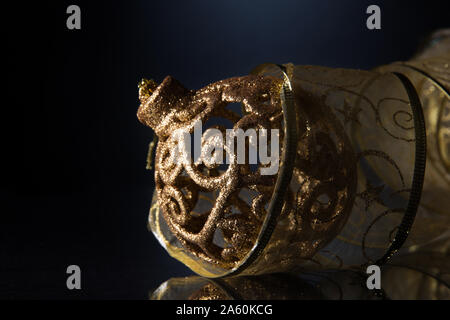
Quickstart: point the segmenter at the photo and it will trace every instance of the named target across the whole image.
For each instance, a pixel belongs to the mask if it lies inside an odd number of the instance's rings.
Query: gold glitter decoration
[[[181,128],[193,133],[194,122],[200,120],[204,123],[212,116],[228,119],[234,124],[233,129],[280,129],[283,139],[282,116],[280,101],[281,82],[277,77],[249,75],[225,80],[211,84],[197,91],[188,90],[172,77],[166,77],[150,96],[143,100],[138,112],[139,120],[153,128],[159,138],[155,162],[155,180],[159,206],[170,229],[189,252],[206,262],[219,265],[226,270],[238,265],[254,245],[267,212],[266,208],[271,198],[277,175],[260,175],[261,166],[256,170],[251,170],[250,166],[232,161],[224,172],[220,172],[217,166],[208,167],[204,164],[186,163],[177,164],[170,160],[170,151],[177,147],[177,142],[169,134]],[[301,233],[305,243],[304,249],[299,255],[309,257],[329,239],[342,224],[348,214],[353,197],[355,180],[354,173],[354,158],[338,121],[319,115],[325,111],[320,108],[304,110],[296,121],[300,132],[296,168],[294,172],[295,180],[299,187],[297,191],[286,190],[286,201],[282,214],[291,221],[291,232]],[[201,193],[213,193],[211,207],[203,212],[194,211]],[[225,107],[232,102],[243,103],[245,113],[242,117]],[[322,102],[310,101],[306,95],[297,97],[297,102],[312,105]],[[215,243],[214,238],[218,230],[222,235],[222,246]],[[309,242],[312,233],[317,233],[318,237]],[[253,193],[243,198],[242,190]],[[318,200],[324,196],[323,204]]]
[[[228,300],[229,298],[225,293],[216,286],[210,283],[207,283],[197,291],[193,293],[189,296],[188,300]]]
[[[401,243],[401,248],[394,247],[398,257],[420,250],[422,246],[450,237],[449,197],[450,187],[449,117],[450,113],[450,37],[439,34],[439,41],[409,61],[382,66],[370,71],[308,66],[262,64],[251,75],[223,80],[197,90],[188,90],[169,75],[159,85],[145,81],[140,85],[139,96],[141,103],[138,113],[139,120],[154,130],[158,138],[155,160],[155,190],[149,217],[149,227],[163,247],[174,257],[202,276],[215,278],[231,275],[256,275],[287,271],[360,268],[377,261],[391,251],[393,243]],[[280,161],[281,175],[261,176],[261,165],[256,168],[233,161],[226,165],[173,163],[171,153],[178,144],[170,135],[179,128],[193,134],[195,124],[199,119],[208,128],[226,129],[222,124],[210,125],[208,121],[218,118],[231,123],[233,129],[280,129],[280,155],[288,155]],[[206,286],[197,298],[221,295],[211,287]],[[231,111],[227,106],[232,103],[242,103],[242,114]],[[424,167],[426,145],[426,171],[415,179],[415,169]],[[288,104],[295,116],[285,117]],[[415,221],[411,228],[405,225],[403,221]],[[417,204],[409,201],[418,197],[422,200]],[[415,157],[416,149],[424,156],[419,158]],[[282,180],[284,189],[275,189]],[[295,150],[289,141],[297,142]],[[287,100],[286,87],[291,88]],[[424,120],[418,117],[423,112]],[[295,125],[296,131],[289,131]]]
[[[200,120],[204,123],[213,116],[227,119],[234,124],[233,129],[246,129],[250,127],[270,129],[281,128],[279,92],[282,84],[278,79],[258,76],[249,76],[234,78],[214,83],[197,91],[187,90],[176,80],[169,76],[150,95],[144,91],[140,96],[145,97],[138,111],[139,120],[153,128],[159,138],[155,162],[155,182],[158,195],[158,202],[164,214],[165,219],[172,231],[183,244],[187,248],[195,255],[211,263],[219,264],[226,268],[232,268],[250,249],[254,243],[265,214],[264,206],[270,198],[276,177],[260,175],[260,168],[253,172],[248,165],[238,164],[235,158],[222,173],[217,165],[208,167],[204,164],[188,163],[174,163],[170,158],[171,151],[178,147],[177,142],[169,134],[181,128],[193,133],[194,122]],[[201,193],[217,194],[211,207],[204,212],[193,213]],[[242,118],[236,113],[226,108],[227,104],[235,102],[243,103],[246,113]],[[238,195],[243,188],[254,191],[257,195],[249,204]],[[217,229],[221,229],[224,244],[220,246],[213,241]]]

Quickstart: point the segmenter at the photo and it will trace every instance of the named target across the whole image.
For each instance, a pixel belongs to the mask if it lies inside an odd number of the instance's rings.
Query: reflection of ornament
[[[367,274],[359,270],[337,270],[306,272],[297,275],[291,274],[273,274],[254,276],[231,277],[223,279],[209,279],[198,277],[173,278],[166,281],[157,288],[149,297],[155,300],[278,300],[290,299],[301,300],[355,300],[404,299],[435,299],[446,300],[450,299],[450,275],[444,271],[450,269],[450,261],[446,254],[430,251],[426,248],[423,252],[412,253],[403,257],[395,257],[383,268],[381,276],[381,290],[371,290],[366,287]]]
[[[222,280],[214,280],[196,277],[172,278],[162,284],[151,294],[150,298],[154,300],[259,300],[291,300],[295,299],[304,300],[325,298],[317,288],[317,283],[306,281],[293,275],[285,274],[270,274],[270,275],[247,277],[233,277]]]
[[[303,268],[346,267],[385,262],[404,245],[404,252],[449,233],[449,214],[443,209],[450,200],[443,196],[450,191],[449,107],[448,68],[450,61],[450,49],[436,56],[428,54],[423,61],[421,55],[407,63],[384,66],[372,71],[336,69],[322,67],[264,64],[255,69],[252,75],[223,80],[196,91],[186,89],[175,79],[168,77],[159,85],[144,81],[140,88],[141,105],[138,112],[140,121],[153,128],[159,140],[155,160],[155,193],[149,219],[152,231],[170,254],[201,275],[215,277],[239,273],[257,274]],[[261,164],[256,170],[249,165],[232,162],[225,166],[191,163],[174,163],[169,156],[178,143],[170,135],[177,129],[183,128],[192,134],[197,119],[207,124],[216,119],[216,123],[208,125],[223,131],[228,128],[280,129],[281,161],[278,173],[272,176],[261,175]],[[242,103],[241,113],[226,108],[229,103]],[[429,161],[425,173],[425,155]],[[416,222],[411,230],[416,213]]]

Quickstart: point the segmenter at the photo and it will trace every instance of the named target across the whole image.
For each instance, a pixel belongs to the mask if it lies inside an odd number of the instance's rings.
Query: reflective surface
[[[151,138],[151,131],[136,121],[136,85],[142,77],[148,76],[159,82],[169,73],[190,88],[200,88],[211,82],[234,76],[248,74],[255,65],[268,61],[288,62],[335,67],[368,69],[395,61],[406,61],[415,53],[420,40],[437,28],[448,27],[448,1],[441,1],[438,7],[425,2],[377,1],[382,9],[382,30],[366,30],[365,21],[368,1],[347,1],[345,5],[334,0],[274,1],[259,1],[257,6],[251,1],[202,1],[186,2],[154,1],[110,2],[77,0],[82,12],[82,30],[76,31],[66,29],[67,2],[5,2],[2,6],[5,14],[2,18],[6,76],[5,97],[2,104],[3,166],[1,184],[2,206],[0,228],[0,299],[145,299],[162,283],[172,277],[192,276],[193,272],[166,253],[146,227],[153,187],[153,171],[145,171],[146,148]],[[72,264],[80,265],[82,273],[82,290],[68,290],[66,268]]]
[[[281,300],[285,299],[306,300],[354,300],[411,299],[437,299],[446,300],[450,299],[450,261],[448,253],[427,250],[405,256],[401,259],[394,259],[382,268],[381,277],[381,290],[369,290],[366,283],[368,275],[362,270],[335,270],[294,274],[270,274],[266,275],[228,278],[219,280],[198,277],[172,278],[164,282],[154,291],[150,293],[150,299],[161,300],[228,300],[232,299],[265,300]],[[442,247],[448,248],[448,240],[447,244],[441,243]]]

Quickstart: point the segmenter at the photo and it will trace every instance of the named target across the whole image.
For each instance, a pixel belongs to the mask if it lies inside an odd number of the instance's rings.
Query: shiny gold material
[[[204,124],[210,117],[221,117],[232,122],[234,128],[262,127],[267,129],[280,128],[280,109],[279,92],[281,84],[278,79],[255,76],[246,76],[217,82],[197,91],[186,90],[176,79],[167,76],[150,96],[143,100],[138,112],[139,120],[153,128],[159,137],[155,165],[155,178],[158,201],[168,225],[179,241],[195,255],[203,260],[227,268],[233,267],[251,248],[256,238],[264,216],[264,206],[270,198],[276,176],[262,176],[259,170],[252,172],[249,165],[238,165],[235,158],[229,165],[225,172],[220,172],[218,166],[207,166],[203,164],[174,164],[169,157],[172,149],[177,148],[177,142],[169,134],[182,127],[191,133],[195,122],[201,120]],[[226,109],[227,104],[234,102],[243,103],[246,113],[242,118],[232,110]],[[238,194],[244,189],[253,191],[257,196],[248,204]],[[201,208],[197,204],[201,198],[215,202],[207,208]],[[222,245],[215,243],[214,238],[219,228],[223,236]],[[224,126],[218,128],[224,131]]]
[[[250,76],[234,78],[215,83],[195,92],[184,89],[174,78],[167,77],[151,96],[145,100],[139,109],[138,116],[141,121],[153,127],[159,138],[156,160],[155,177],[158,202],[168,226],[185,248],[193,255],[211,264],[216,264],[225,269],[230,269],[240,264],[255,243],[266,213],[266,207],[271,197],[277,175],[260,175],[260,167],[253,173],[249,166],[231,162],[225,172],[220,172],[217,167],[207,167],[202,164],[174,164],[170,158],[170,151],[177,147],[177,141],[167,135],[182,126],[192,133],[194,121],[201,120],[205,122],[212,116],[219,116],[229,120],[234,124],[233,128],[281,129],[282,118],[279,97],[282,83],[276,77]],[[298,104],[315,105],[315,108],[305,108],[298,118],[299,135],[296,168],[294,174],[296,187],[286,192],[286,203],[280,219],[281,224],[288,226],[284,231],[286,236],[303,244],[297,255],[302,258],[309,258],[339,231],[348,215],[352,204],[355,185],[355,158],[342,127],[332,115],[326,112],[326,107],[320,99],[312,102],[309,96],[298,91]],[[242,102],[246,113],[241,117],[225,107],[232,102]],[[202,193],[210,193],[202,196],[212,204],[200,212],[196,208]],[[217,232],[223,237],[217,240]],[[322,195],[325,202],[318,201]]]
[[[270,275],[247,277],[234,277],[225,279],[221,281],[207,279],[198,277],[172,278],[165,282],[154,291],[149,297],[153,300],[258,300],[298,300],[321,299],[328,298],[321,294],[317,287],[316,283],[310,283],[296,276],[287,274],[270,274]],[[349,276],[346,280],[350,280]]]
[[[157,84],[154,80],[150,79],[151,80],[146,79],[142,79],[138,86],[139,90],[139,99],[141,102],[142,103],[148,99],[151,95],[157,86]]]
[[[394,259],[382,269],[381,278],[381,285],[382,291],[371,290],[366,287],[367,274],[360,270],[341,270],[309,272],[298,274],[272,274],[257,276],[248,276],[225,278],[220,281],[207,279],[195,276],[182,278],[171,278],[159,286],[149,297],[153,300],[303,300],[378,300],[384,299],[403,300],[450,300],[450,275],[444,271],[450,269],[450,261],[447,255],[433,251],[424,250],[424,252],[419,252],[407,255],[401,259]]]
[[[413,179],[416,166],[415,149],[426,144],[417,135],[419,130],[415,125],[417,106],[413,105],[410,93],[395,72],[406,76],[415,88],[422,104],[426,127],[427,161],[421,201],[412,230],[401,230],[409,234],[408,240],[397,254],[405,255],[450,235],[450,130],[450,98],[448,94],[450,81],[450,39],[440,36],[440,45],[427,49],[410,61],[383,66],[371,71],[328,68],[324,67],[264,64],[256,68],[251,75],[219,81],[196,91],[187,89],[169,75],[160,85],[144,81],[139,92],[141,103],[138,112],[139,120],[154,130],[159,139],[155,160],[155,191],[149,218],[150,229],[169,253],[201,275],[211,277],[224,276],[244,265],[243,275],[295,270],[351,268],[373,263],[382,257],[400,233],[402,220],[409,207],[411,191],[417,184]],[[170,135],[177,129],[183,128],[192,133],[197,120],[225,132],[225,122],[231,123],[231,128],[280,129],[280,143],[285,137],[284,119],[297,127],[297,150],[289,186],[284,193],[283,209],[269,229],[273,231],[267,244],[255,260],[247,261],[249,255],[261,239],[263,227],[278,176],[262,176],[259,168],[235,163],[235,159],[227,166],[175,163],[169,158],[177,143]],[[296,119],[285,119],[281,108],[283,84],[292,88]],[[242,103],[243,113],[239,114],[226,107],[231,103]],[[217,125],[209,125],[209,119],[221,118]],[[210,287],[203,292],[212,292]]]

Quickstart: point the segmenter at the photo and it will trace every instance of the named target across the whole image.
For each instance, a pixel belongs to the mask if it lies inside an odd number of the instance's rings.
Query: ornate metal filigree
[[[158,136],[159,140],[156,153],[155,168],[155,181],[159,204],[169,227],[185,247],[193,254],[206,261],[228,268],[234,266],[253,246],[265,213],[265,206],[270,198],[277,175],[261,175],[260,168],[254,170],[247,164],[238,164],[234,157],[223,171],[217,164],[210,165],[203,163],[176,163],[170,159],[171,151],[177,147],[177,140],[170,136],[171,132],[181,128],[192,134],[195,121],[201,120],[205,124],[211,117],[218,117],[233,122],[233,129],[261,128],[270,129],[281,129],[281,113],[279,92],[282,84],[279,79],[257,76],[246,76],[226,80],[211,84],[197,91],[187,90],[175,79],[168,77],[152,92],[141,86],[141,106],[137,114],[140,121],[152,127]],[[241,116],[226,107],[230,103],[242,103],[246,114]],[[251,190],[254,194],[253,199],[243,198],[240,192],[244,189]],[[199,213],[197,209],[201,197],[209,203],[209,207],[204,205]],[[216,127],[223,131],[224,127],[220,125]]]
[[[261,164],[256,170],[247,164],[238,164],[234,158],[223,171],[218,165],[210,165],[193,161],[174,163],[170,156],[178,141],[169,134],[181,128],[192,134],[196,121],[200,120],[204,123],[214,116],[233,122],[233,129],[279,129],[283,141],[282,112],[280,105],[281,81],[276,77],[250,75],[226,80],[211,84],[197,91],[187,90],[175,79],[167,77],[157,88],[153,82],[144,81],[140,88],[141,105],[138,112],[140,121],[152,127],[159,138],[155,161],[155,181],[159,204],[166,222],[177,238],[190,253],[207,262],[229,269],[237,265],[255,244],[271,198],[277,175],[261,175]],[[331,115],[323,116],[326,111],[322,102],[309,101],[306,95],[298,98],[296,108],[300,109],[299,103],[316,106],[300,112],[297,119],[290,119],[299,129],[297,157],[293,170],[295,179],[291,188],[286,191],[285,202],[280,219],[289,219],[287,236],[305,240],[301,255],[309,258],[338,232],[348,215],[353,200],[355,184],[355,160],[342,127]],[[245,112],[242,116],[226,108],[228,103],[242,103]],[[199,206],[200,201],[209,202],[209,206]],[[225,131],[224,126],[218,125],[218,129]]]
[[[369,71],[306,66],[264,64],[255,69],[255,75],[233,78],[213,83],[199,90],[188,90],[173,78],[167,77],[160,85],[148,80],[142,81],[139,94],[141,105],[138,111],[139,120],[154,129],[159,139],[155,160],[155,176],[156,192],[149,219],[151,229],[169,253],[203,276],[214,277],[227,275],[237,270],[247,275],[277,272],[301,268],[350,268],[380,261],[398,251],[408,236],[405,250],[432,240],[448,231],[448,213],[441,204],[448,202],[449,171],[448,124],[449,115],[448,74],[448,58],[429,58],[425,61],[414,60],[382,67]],[[282,164],[289,163],[289,175],[286,180],[282,173],[266,176],[261,174],[261,164],[256,168],[246,164],[238,164],[234,158],[228,165],[190,162],[174,162],[172,151],[179,144],[170,134],[180,128],[192,134],[199,119],[208,127],[226,131],[225,122],[231,123],[231,129],[279,129],[281,142],[293,136],[296,146],[286,142],[286,149],[296,155],[281,159]],[[274,187],[280,180],[290,182],[281,200]],[[427,128],[427,174],[423,176],[425,160],[425,132],[421,104]],[[243,112],[238,113],[227,108],[230,103],[241,103]],[[284,102],[286,82],[290,88],[290,110]],[[283,207],[273,216],[270,204],[280,204],[280,199]],[[286,111],[295,109],[296,117],[285,117]],[[411,227],[416,210],[418,223]],[[211,119],[221,119],[217,124],[208,124]],[[284,127],[296,127],[295,134]],[[421,207],[418,201],[422,192]],[[210,143],[205,138],[203,145]]]

